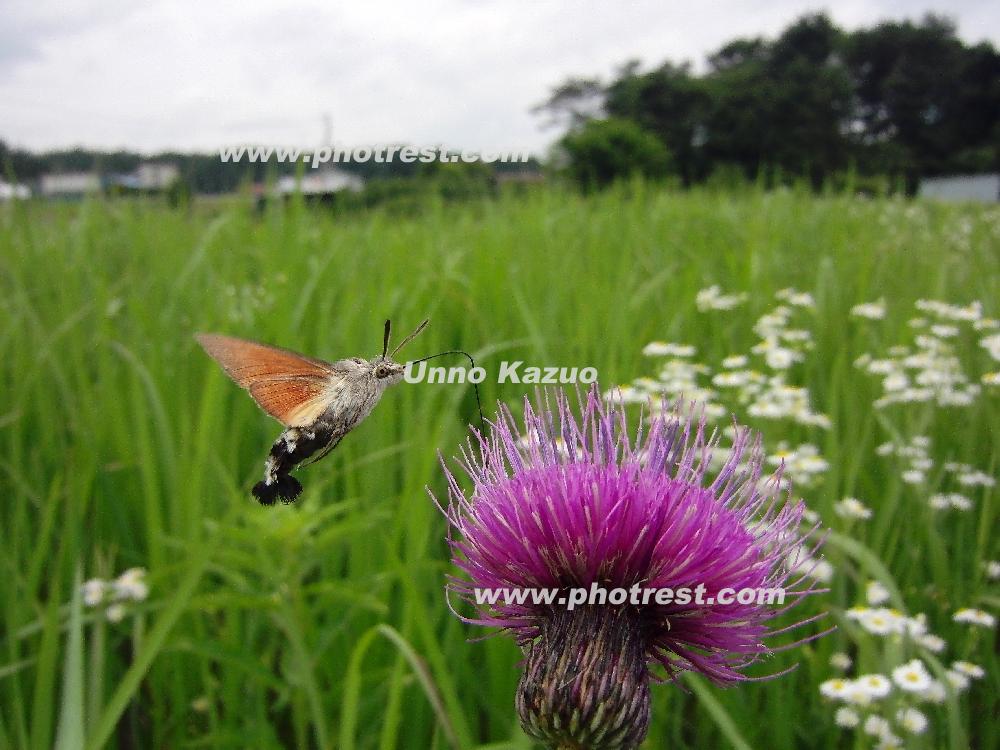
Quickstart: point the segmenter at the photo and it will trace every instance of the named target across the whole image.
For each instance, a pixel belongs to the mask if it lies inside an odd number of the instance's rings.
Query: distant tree
[[[705,83],[691,74],[689,66],[666,63],[655,70],[640,74],[634,65],[624,68],[618,78],[607,87],[605,107],[610,116],[631,120],[659,138],[672,156],[676,168],[686,185],[703,177],[706,172],[704,161],[700,156],[710,98]]]
[[[711,71],[705,78],[711,102],[706,125],[705,154],[707,160],[714,163],[741,164],[749,175],[762,166],[778,167],[791,173],[810,176],[817,183],[827,174],[846,166],[849,156],[845,128],[849,120],[852,94],[850,78],[837,53],[842,36],[825,15],[811,15],[801,19],[788,28],[775,42],[769,44],[758,39],[733,41],[710,57]]]
[[[953,22],[930,14],[921,23],[893,22],[850,34],[845,46],[845,59],[852,76],[856,102],[852,132],[859,149],[872,161],[886,167],[896,166],[914,178],[918,175],[950,171],[975,154],[968,168],[997,168],[998,124],[1000,120],[1000,57],[989,44],[968,48],[957,38]]]
[[[532,109],[533,113],[548,116],[547,126],[560,126],[570,129],[578,128],[591,119],[604,116],[603,104],[605,93],[602,83],[596,78],[571,78],[554,88],[549,98]]]
[[[5,181],[9,179],[20,182],[35,179],[45,171],[43,159],[23,149],[12,148],[0,139],[0,179]]]
[[[810,177],[815,185],[852,167],[863,175],[907,176],[912,189],[919,175],[959,171],[981,172],[1000,168],[1000,56],[990,43],[967,47],[957,38],[952,21],[932,15],[919,22],[892,22],[846,34],[821,13],[798,18],[775,39],[749,38],[730,41],[708,57],[708,72],[697,77],[688,66],[668,62],[645,72],[637,61],[627,62],[605,86],[596,78],[572,78],[554,90],[549,100],[537,109],[565,122],[570,133],[581,130],[591,119],[604,115],[633,122],[666,146],[686,184],[702,180],[722,169],[731,178],[733,168],[753,177],[762,166],[793,175]]]
[[[767,43],[761,38],[739,39],[727,43],[715,53],[710,54],[708,58],[709,66],[712,71],[718,72],[726,70],[756,61],[762,63],[766,61],[769,48]]]
[[[633,122],[623,119],[611,118],[603,120],[592,120],[566,135],[560,143],[568,159],[567,172],[577,182],[587,190],[606,186],[616,180],[638,174],[651,178],[663,178],[670,168],[670,154],[659,138],[643,129]]]

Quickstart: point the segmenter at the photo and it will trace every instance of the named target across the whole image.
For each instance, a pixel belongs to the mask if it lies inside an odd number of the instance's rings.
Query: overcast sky
[[[950,0],[936,5],[922,0],[845,0],[830,6],[797,0],[761,2],[675,2],[656,0],[630,2],[442,0],[423,2],[360,0],[349,3],[261,0],[238,3],[113,0],[3,0],[0,9],[0,139],[36,150],[77,145],[105,148],[211,150],[227,144],[250,143],[313,145],[322,140],[324,114],[330,115],[336,144],[371,145],[399,142],[489,150],[526,148],[540,153],[557,135],[529,110],[546,97],[552,86],[572,75],[609,75],[621,62],[637,57],[649,66],[667,59],[702,64],[706,54],[736,36],[773,36],[800,14],[826,8],[837,24],[851,29],[884,19],[917,18],[936,8],[953,16],[966,42],[988,40],[1000,47],[1000,4],[995,0]]]

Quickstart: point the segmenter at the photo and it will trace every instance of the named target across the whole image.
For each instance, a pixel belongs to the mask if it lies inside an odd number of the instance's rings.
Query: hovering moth
[[[253,487],[252,494],[263,505],[273,505],[277,499],[293,502],[302,491],[302,484],[289,474],[294,468],[320,460],[336,447],[341,440],[370,414],[386,389],[402,381],[405,367],[392,359],[396,353],[423,330],[429,321],[425,320],[389,354],[391,322],[387,319],[384,326],[383,353],[368,360],[356,357],[327,362],[284,349],[247,340],[216,334],[197,334],[196,339],[232,380],[245,389],[262,409],[286,427],[273,444],[265,463],[264,478]]]

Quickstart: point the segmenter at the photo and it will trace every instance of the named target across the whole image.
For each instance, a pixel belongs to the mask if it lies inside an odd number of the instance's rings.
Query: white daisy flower
[[[851,681],[843,678],[835,678],[822,682],[819,686],[820,693],[825,697],[837,700],[845,700],[849,694],[852,686]]]
[[[699,311],[704,312],[711,310],[729,310],[743,303],[748,299],[748,295],[745,293],[727,295],[722,293],[721,288],[717,285],[713,285],[699,291],[696,296],[696,305]]]
[[[884,734],[879,738],[879,742],[875,745],[874,750],[898,750],[903,747],[903,741],[890,731]]]
[[[973,504],[970,498],[959,493],[949,493],[948,500],[952,508],[962,511],[968,511],[972,509]]]
[[[944,703],[947,698],[947,690],[942,682],[933,679],[931,685],[924,691],[919,696],[922,700],[940,705]]]
[[[650,394],[633,386],[625,384],[618,386],[607,391],[603,396],[604,400],[610,403],[631,404],[637,403],[642,404],[648,403],[650,398]]]
[[[847,497],[834,505],[834,510],[836,514],[842,517],[855,520],[869,520],[872,516],[872,510],[856,498],[851,497]]]
[[[890,732],[890,726],[888,721],[884,718],[876,714],[873,714],[868,716],[864,723],[863,729],[865,733],[877,737],[881,737]]]
[[[712,381],[713,385],[720,387],[744,387],[751,382],[751,372],[743,370],[733,370],[725,372],[721,372],[713,376]]]
[[[788,288],[780,290],[776,293],[775,297],[794,306],[811,308],[815,307],[815,301],[811,294],[807,292],[800,292],[792,288]]]
[[[643,348],[642,353],[646,356],[667,356],[688,357],[693,356],[696,352],[695,346],[657,341],[652,341]]]
[[[809,563],[808,576],[821,583],[827,583],[831,581],[834,575],[835,570],[831,563],[824,559]]]
[[[997,481],[993,477],[983,472],[975,470],[969,467],[957,476],[957,481],[964,486],[974,486],[993,487]]]
[[[948,670],[946,673],[946,677],[949,684],[958,691],[966,690],[970,684],[970,680],[968,676],[961,672],[953,670]]]
[[[987,350],[991,357],[995,360],[1000,361],[1000,334],[997,334],[980,339],[980,345]]]
[[[894,682],[902,689],[908,692],[920,693],[930,686],[932,679],[925,666],[919,659],[914,659],[909,662],[893,670],[892,675]]]
[[[845,616],[849,619],[859,622],[869,611],[869,608],[862,606],[855,606],[845,610]]]
[[[869,604],[874,605],[878,605],[887,602],[890,597],[890,593],[886,587],[879,582],[874,580],[867,583],[866,590],[866,598]]]
[[[938,493],[933,495],[928,498],[928,505],[934,510],[947,510],[950,506],[949,500],[947,495]]]
[[[85,606],[94,607],[100,604],[104,598],[107,584],[103,580],[97,579],[90,579],[82,584],[82,595]]]
[[[921,613],[912,618],[903,617],[904,632],[911,637],[916,638],[923,636],[927,631],[926,616]]]
[[[841,707],[835,712],[834,717],[835,724],[839,727],[846,728],[856,728],[860,722],[860,718],[858,714],[855,710],[848,707]]]
[[[986,570],[987,577],[991,580],[1000,580],[1000,561],[992,560],[983,562]]]
[[[972,500],[966,496],[959,493],[939,493],[931,496],[928,500],[930,507],[936,510],[942,510],[951,508],[962,511],[967,511],[972,509],[973,505]]]
[[[996,623],[994,616],[984,611],[972,608],[961,608],[952,616],[955,622],[971,624],[983,627],[993,628]]]
[[[890,392],[901,392],[906,390],[910,385],[909,379],[905,373],[897,371],[888,374],[883,380],[882,384],[885,391]]]
[[[769,346],[764,349],[765,361],[769,368],[777,370],[783,370],[788,368],[797,361],[802,361],[804,358],[802,354],[786,347],[776,346]]]
[[[884,608],[868,609],[859,620],[862,627],[869,632],[876,635],[888,635],[894,633],[902,633],[905,626],[905,618],[895,611]]]
[[[925,715],[915,708],[906,708],[897,712],[896,717],[897,723],[906,731],[911,734],[922,734],[928,728],[928,721]]]
[[[883,698],[889,694],[892,686],[890,681],[883,675],[877,673],[859,676],[855,682],[870,698],[877,699]]]
[[[850,315],[875,320],[883,320],[886,314],[886,309],[884,299],[879,299],[878,301],[858,304],[851,308]]]
[[[142,568],[130,568],[123,573],[112,583],[115,600],[123,600],[144,601],[148,595],[148,587],[145,581],[146,571]]]
[[[867,690],[856,681],[852,681],[848,693],[845,698],[846,702],[857,706],[866,707],[871,705],[873,699]]]
[[[108,620],[113,623],[118,623],[125,617],[125,607],[120,603],[114,603],[105,609],[105,614]]]
[[[975,679],[982,679],[985,675],[985,671],[982,667],[966,661],[955,661],[952,665],[952,670],[954,671]]]
[[[922,635],[917,638],[917,644],[925,648],[933,654],[939,654],[948,647],[948,642],[940,636],[928,633],[927,635]]]
[[[836,669],[846,672],[852,665],[852,659],[845,653],[841,652],[837,652],[832,654],[829,661],[830,665]]]
[[[957,336],[959,333],[958,327],[951,325],[938,324],[931,326],[930,330],[932,334],[940,338],[949,338]]]

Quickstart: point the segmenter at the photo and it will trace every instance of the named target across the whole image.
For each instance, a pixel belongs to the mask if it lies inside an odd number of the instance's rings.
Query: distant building
[[[177,165],[170,163],[145,162],[139,165],[133,173],[113,176],[110,180],[111,184],[130,191],[153,192],[159,192],[169,189],[180,177],[180,171]]]
[[[20,184],[13,184],[0,180],[0,201],[19,199],[26,199],[31,197],[31,191],[27,186]]]
[[[364,188],[365,182],[361,177],[341,169],[331,168],[310,170],[300,178],[296,176],[284,176],[279,179],[276,186],[277,194],[284,197],[299,191],[303,196],[317,198],[328,197],[342,191],[360,192]]]
[[[163,190],[168,188],[180,178],[180,171],[177,165],[172,163],[163,163],[147,162],[139,165],[134,174],[139,189],[146,190]]]
[[[990,203],[1000,201],[1000,173],[993,174],[963,175],[921,179],[919,186],[918,197],[947,201],[966,201]]]
[[[48,197],[54,197],[73,198],[100,191],[102,187],[100,176],[95,173],[55,173],[41,176],[39,187],[41,194]]]

